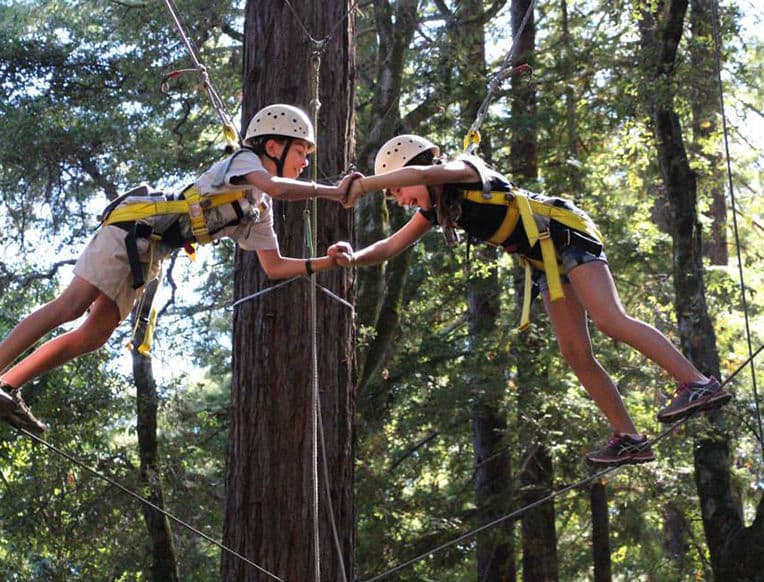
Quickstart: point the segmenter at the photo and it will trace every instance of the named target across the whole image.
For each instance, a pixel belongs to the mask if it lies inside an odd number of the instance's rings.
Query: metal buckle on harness
[[[202,206],[199,202],[189,203],[189,215],[192,219],[200,217],[203,213]]]

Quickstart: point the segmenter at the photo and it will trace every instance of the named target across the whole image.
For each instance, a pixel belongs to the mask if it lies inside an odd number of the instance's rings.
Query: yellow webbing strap
[[[506,240],[514,230],[519,219],[519,213],[516,205],[512,205],[511,202],[514,196],[511,192],[486,192],[476,190],[472,191],[466,191],[464,194],[465,199],[476,203],[498,205],[506,206],[507,210],[501,225],[487,241],[490,244],[497,246]]]
[[[188,214],[191,222],[192,231],[195,238],[199,243],[206,243],[210,241],[204,210],[230,203],[246,197],[246,191],[234,191],[217,194],[201,194],[194,185],[183,191],[184,199],[178,200],[163,200],[147,202],[137,202],[125,204],[114,209],[102,222],[102,226],[115,223],[136,221],[158,215],[179,214]]]
[[[533,247],[538,240],[541,248],[543,267],[546,274],[549,287],[550,297],[552,301],[564,298],[555,248],[548,229],[540,233],[528,198],[521,195],[515,197],[515,201],[518,206],[520,215],[530,246]]]
[[[584,232],[600,241],[603,237],[592,221],[568,209],[544,203],[525,196],[518,189],[511,192],[485,192],[478,190],[464,192],[465,199],[477,203],[507,206],[507,211],[501,225],[487,242],[493,245],[499,245],[507,239],[516,227],[518,220],[522,221],[531,248],[539,241],[542,255],[542,261],[522,257],[525,270],[524,293],[519,330],[525,330],[530,322],[530,310],[532,286],[532,268],[542,269],[546,274],[550,295],[552,301],[564,298],[560,273],[556,252],[549,230],[540,233],[533,214],[549,217],[571,228]]]
[[[520,322],[518,326],[518,331],[524,331],[530,326],[530,314],[532,291],[532,267],[528,259],[522,258],[521,261],[524,267],[525,274],[524,279],[524,288],[522,305]]]

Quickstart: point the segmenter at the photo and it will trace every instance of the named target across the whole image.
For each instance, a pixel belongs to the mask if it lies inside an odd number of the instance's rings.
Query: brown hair
[[[463,198],[463,194],[456,188],[446,184],[439,188],[430,185],[426,186],[433,205],[436,209],[437,221],[442,228],[454,228],[461,214],[461,205]],[[432,150],[426,150],[417,155],[408,162],[405,166],[428,165],[437,165],[443,163],[441,158],[435,157]]]

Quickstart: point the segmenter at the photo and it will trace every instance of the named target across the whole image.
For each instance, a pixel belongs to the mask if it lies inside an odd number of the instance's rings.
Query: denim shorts
[[[564,246],[559,252],[564,272],[568,273],[575,268],[581,265],[594,261],[602,261],[607,263],[607,257],[603,249],[597,255],[575,246]],[[548,290],[548,283],[546,273],[540,270],[534,270],[533,276],[533,280],[538,292],[542,293]],[[563,284],[569,283],[568,275],[561,273],[560,277]]]

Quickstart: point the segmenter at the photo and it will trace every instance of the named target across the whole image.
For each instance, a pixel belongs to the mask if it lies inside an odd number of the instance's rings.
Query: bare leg
[[[63,323],[77,318],[92,304],[91,312],[83,324],[77,329],[57,337],[47,342],[11,369],[5,372],[0,379],[11,386],[18,387],[32,379],[82,354],[98,348],[106,341],[120,321],[119,311],[115,303],[81,278],[76,277],[60,297],[37,310],[18,325],[0,346],[0,364],[5,367],[45,334]]]
[[[588,313],[597,328],[613,339],[624,342],[638,350],[674,377],[679,383],[703,382],[708,379],[693,366],[663,334],[651,325],[633,318],[626,314],[621,303],[608,266],[604,261],[594,261],[577,267],[570,272],[568,276],[578,301]]]
[[[571,367],[579,380],[611,424],[614,431],[619,433],[636,434],[637,430],[628,412],[614,383],[608,374],[594,356],[587,324],[586,312],[578,300],[570,285],[565,285],[565,298],[552,302],[547,291],[543,295],[546,309],[562,355]]]

